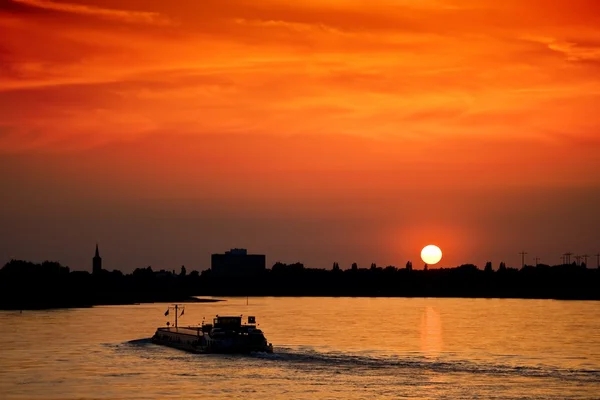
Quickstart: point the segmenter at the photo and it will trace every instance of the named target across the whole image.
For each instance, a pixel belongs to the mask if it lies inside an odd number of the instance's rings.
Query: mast
[[[168,307],[167,312],[166,310],[165,315],[166,317],[169,313],[169,310],[173,309],[175,313],[175,327],[177,330],[178,326],[178,318],[182,315],[183,315],[185,309],[182,305],[181,308],[178,304],[174,304],[173,307]],[[181,315],[179,314],[179,310],[181,310]]]

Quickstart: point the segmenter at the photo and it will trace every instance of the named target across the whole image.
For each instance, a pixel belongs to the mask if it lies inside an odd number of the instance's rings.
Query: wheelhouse
[[[228,330],[240,330],[242,323],[242,316],[217,316],[213,320],[213,327]]]

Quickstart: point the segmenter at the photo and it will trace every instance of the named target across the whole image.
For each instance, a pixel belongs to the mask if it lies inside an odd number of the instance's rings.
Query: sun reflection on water
[[[428,306],[424,310],[421,316],[421,350],[425,356],[437,356],[442,351],[443,347],[442,324],[439,313],[432,307]]]

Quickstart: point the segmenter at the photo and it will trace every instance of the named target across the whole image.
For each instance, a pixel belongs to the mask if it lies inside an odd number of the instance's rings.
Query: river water
[[[275,349],[275,354],[229,355],[198,355],[151,344],[150,339],[157,326],[164,325],[173,315],[163,316],[169,304],[150,304],[43,311],[0,311],[0,399],[6,399],[269,399],[566,399],[600,399],[600,302],[533,300],[401,298],[265,298],[228,298],[218,303],[187,303],[179,325],[194,325],[217,315],[253,315]]]

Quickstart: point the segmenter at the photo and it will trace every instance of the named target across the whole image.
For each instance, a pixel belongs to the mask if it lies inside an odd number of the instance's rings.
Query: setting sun
[[[421,257],[424,262],[428,264],[435,264],[439,262],[441,260],[442,256],[442,252],[440,248],[434,245],[428,245],[423,248],[421,252]]]

